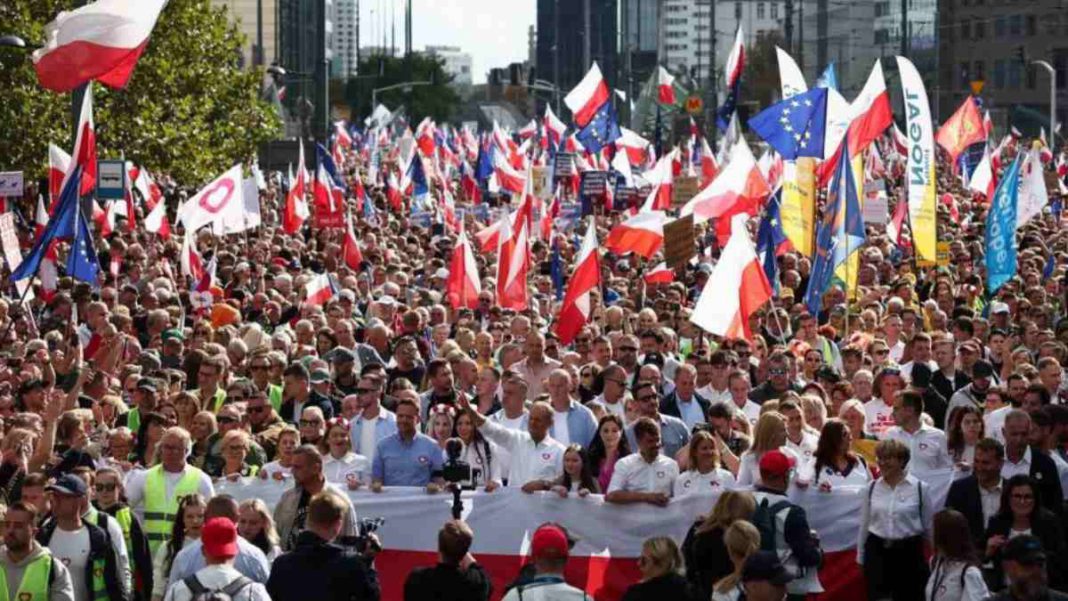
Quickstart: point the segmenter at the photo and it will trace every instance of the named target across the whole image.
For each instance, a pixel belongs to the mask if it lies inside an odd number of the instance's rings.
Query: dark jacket
[[[302,407],[302,410],[307,407],[318,406],[322,411],[324,415],[324,419],[331,419],[334,414],[334,408],[331,399],[314,391],[310,391],[308,399]],[[282,420],[295,425],[299,423],[300,416],[294,414],[295,403],[293,399],[285,399],[281,405],[278,412]]]
[[[932,387],[925,388],[923,395],[924,411],[930,416],[936,428],[944,430],[947,416],[948,400],[936,389]]]
[[[687,581],[683,576],[673,573],[657,577],[644,582],[640,582],[631,586],[624,594],[621,601],[690,601],[695,598],[691,596],[687,587]]]
[[[681,412],[678,403],[677,391],[673,391],[661,400],[658,411],[662,414],[670,415],[677,418],[682,418]],[[705,419],[701,421],[707,421],[707,414],[710,408],[710,402],[694,392],[692,402],[697,402]]]
[[[283,554],[274,561],[266,587],[272,601],[302,601],[308,599],[327,601],[379,601],[380,591],[376,572],[366,559],[338,545],[328,542],[310,530],[305,530],[298,535],[296,545],[292,551]]]
[[[1047,557],[1046,565],[1049,587],[1062,590],[1066,583],[1065,572],[1065,556],[1067,552],[1063,529],[1060,519],[1050,511],[1040,508],[1031,524],[1031,533],[1040,540]],[[1004,575],[1001,563],[1000,549],[991,559],[992,565],[984,566],[984,576],[991,591],[1004,589]],[[999,514],[992,517],[986,532],[986,539],[996,535],[1008,536],[1012,523],[1011,515]],[[986,552],[985,540],[980,552]]]
[[[94,564],[99,559],[104,559],[104,580],[109,601],[130,601],[131,597],[130,592],[127,588],[109,535],[106,529],[98,527],[82,519],[82,523],[88,530],[90,542],[90,550],[88,560],[86,564],[85,582],[88,589],[85,593],[85,599],[94,599],[92,588]],[[38,531],[37,538],[38,543],[47,547],[57,526],[57,521],[53,518],[47,520]]]
[[[690,590],[693,598],[702,600],[711,598],[714,584],[734,570],[723,540],[724,530],[718,527],[698,533],[698,529],[704,520],[694,523],[685,537],[682,548],[687,578],[690,584]]]
[[[409,573],[404,586],[404,601],[487,601],[492,591],[492,583],[486,571],[476,563],[464,570],[456,566],[440,563],[435,566],[416,568]]]
[[[1035,480],[1041,495],[1042,506],[1058,516],[1062,514],[1064,500],[1058,470],[1052,458],[1036,447],[1031,446],[1031,462],[1029,475]]]
[[[775,390],[769,379],[750,391],[749,399],[760,406],[765,402],[771,400],[779,400],[787,391],[791,391],[799,393],[801,392],[800,388],[791,382],[784,391],[779,391]]]
[[[132,563],[131,570],[133,597],[136,601],[149,601],[153,586],[153,561],[147,537],[140,519],[131,511],[130,543],[127,553]],[[110,516],[114,517],[119,510],[128,507],[121,503],[102,511]]]
[[[956,370],[951,381],[940,369],[935,371],[932,375],[930,387],[934,389],[944,398],[948,400],[952,397],[955,392],[971,383],[971,379],[961,370]]]
[[[952,483],[947,496],[945,507],[959,512],[964,515],[968,522],[970,532],[973,539],[975,549],[981,552],[985,549],[986,529],[983,516],[981,496],[977,477],[973,474],[957,480]]]

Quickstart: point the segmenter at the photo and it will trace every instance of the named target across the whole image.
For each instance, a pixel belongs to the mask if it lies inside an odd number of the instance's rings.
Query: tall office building
[[[586,5],[589,11],[589,62],[597,62],[610,87],[614,88],[623,87],[617,76],[617,0],[538,0],[537,7],[536,77],[554,83],[564,95],[581,80],[591,66],[583,59],[586,48],[585,37]]]
[[[359,48],[360,40],[360,0],[335,0],[336,4],[334,21],[335,25],[335,30],[333,38],[333,52],[334,56],[333,69],[335,76],[346,77],[357,75],[360,56]]]
[[[425,50],[426,54],[439,58],[444,62],[444,71],[453,77],[452,84],[458,87],[471,86],[473,82],[472,77],[472,57],[470,53],[464,52],[457,46],[426,46]]]
[[[325,140],[329,130],[328,84],[333,62],[335,0],[277,0],[277,63],[287,71],[284,83],[286,90],[284,104],[287,115],[287,135],[315,136]]]
[[[621,58],[619,87],[627,90],[629,97],[635,98],[642,85],[652,74],[657,65],[660,35],[659,26],[660,5],[663,0],[620,0],[621,30],[621,46],[619,50]]]
[[[880,57],[879,49],[875,45],[875,28],[876,2],[872,0],[858,0],[850,2],[839,2],[835,0],[810,0],[803,5],[803,13],[797,33],[801,45],[796,57],[809,83],[814,82],[833,62],[839,90],[849,101],[859,93],[867,79],[876,58]]]
[[[277,0],[211,0],[213,6],[224,7],[228,10],[230,18],[237,26],[246,39],[242,47],[242,64],[246,66],[270,66],[276,59],[276,20]]]

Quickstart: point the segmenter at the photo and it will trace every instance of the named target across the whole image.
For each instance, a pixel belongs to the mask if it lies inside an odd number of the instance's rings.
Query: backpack
[[[760,550],[776,552],[777,528],[777,522],[776,517],[782,510],[790,507],[791,503],[784,499],[769,505],[769,500],[766,496],[757,507],[751,519],[752,524],[756,527],[761,536],[761,543]]]
[[[233,601],[240,592],[253,583],[250,579],[244,576],[240,576],[228,584],[224,587],[216,589],[209,589],[204,586],[194,574],[182,580],[190,590],[192,597],[192,601]]]

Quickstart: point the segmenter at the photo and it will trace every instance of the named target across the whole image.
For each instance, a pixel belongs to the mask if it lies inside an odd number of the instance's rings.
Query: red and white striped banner
[[[464,493],[464,519],[476,533],[472,552],[492,576],[496,600],[526,561],[531,533],[545,521],[561,522],[578,541],[566,574],[569,583],[584,588],[599,601],[615,601],[640,577],[636,563],[644,539],[667,534],[681,543],[696,517],[708,514],[715,502],[716,495],[695,495],[673,500],[664,508],[647,505],[610,505],[599,496],[561,498],[552,493],[525,494],[512,487],[491,493]],[[412,568],[437,564],[437,531],[451,516],[451,494],[428,495],[423,489],[392,487],[379,494],[361,491],[348,493],[360,517],[381,517],[386,519],[378,534],[386,547],[376,562],[384,601],[402,601],[404,581]],[[851,486],[827,492],[813,489],[791,491],[791,498],[805,509],[811,526],[819,535],[826,556],[819,577],[826,592],[812,597],[821,601],[853,601],[865,599],[864,585],[855,552],[863,495],[867,494],[867,486]],[[236,499],[260,498],[271,508],[290,484],[248,478],[244,483],[221,483],[216,492],[232,494]],[[922,477],[931,484],[931,507],[942,506],[952,477],[948,471]]]

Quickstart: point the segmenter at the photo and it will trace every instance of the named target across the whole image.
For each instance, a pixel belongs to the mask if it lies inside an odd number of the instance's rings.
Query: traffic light
[[[518,63],[512,63],[509,67],[509,71],[510,85],[515,86],[521,85],[522,79],[522,64]]]
[[[1016,47],[1014,53],[1018,61],[1023,64],[1026,64],[1026,60],[1025,47],[1022,45]]]

